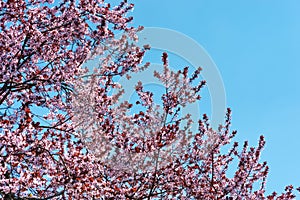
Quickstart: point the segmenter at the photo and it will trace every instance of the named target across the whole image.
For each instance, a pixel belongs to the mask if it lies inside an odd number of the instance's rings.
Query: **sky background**
[[[267,187],[268,192],[275,190],[280,193],[286,185],[293,184],[300,187],[300,133],[299,129],[300,121],[300,46],[300,1],[294,0],[281,1],[277,0],[249,0],[245,1],[235,0],[224,1],[206,0],[191,0],[187,1],[169,0],[147,0],[143,1],[131,0],[135,5],[135,9],[132,14],[134,18],[134,25],[142,25],[146,27],[159,27],[172,29],[188,35],[202,45],[215,62],[222,76],[227,95],[227,105],[233,110],[232,121],[232,128],[238,130],[237,140],[241,142],[248,140],[251,145],[257,146],[258,137],[263,133],[267,143],[262,155],[262,161],[266,160],[270,168]]]

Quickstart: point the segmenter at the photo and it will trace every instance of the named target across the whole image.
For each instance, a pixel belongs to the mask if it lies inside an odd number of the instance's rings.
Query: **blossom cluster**
[[[228,109],[225,123],[217,130],[212,129],[206,114],[198,123],[198,129],[194,134],[190,128],[193,123],[190,114],[182,115],[181,110],[189,104],[200,100],[200,91],[206,81],[198,81],[201,67],[191,74],[188,67],[178,71],[172,71],[169,66],[167,53],[162,54],[163,72],[155,72],[154,76],[162,82],[166,92],[161,96],[162,104],[156,104],[153,99],[154,93],[144,89],[142,82],[138,82],[135,89],[139,99],[134,103],[120,100],[124,90],[117,80],[118,76],[130,79],[129,73],[137,73],[149,67],[149,63],[143,64],[143,57],[149,46],[139,47],[133,42],[138,39],[136,34],[142,27],[135,28],[130,26],[133,17],[127,16],[133,5],[124,0],[114,7],[102,0],[64,0],[57,3],[52,0],[0,0],[0,195],[1,199],[156,199],[294,199],[293,186],[287,186],[282,194],[273,193],[267,197],[265,191],[268,168],[266,162],[260,162],[260,155],[265,143],[263,135],[259,140],[258,147],[250,147],[246,141],[240,150],[236,141],[226,153],[223,148],[231,143],[237,131],[230,132],[231,111]],[[87,60],[95,58],[100,55],[99,66],[95,66],[92,73],[83,65]],[[228,175],[228,169],[234,159],[238,160],[237,170],[233,176]]]

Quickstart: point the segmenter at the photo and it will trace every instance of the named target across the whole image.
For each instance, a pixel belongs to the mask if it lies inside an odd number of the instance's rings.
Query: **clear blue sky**
[[[292,184],[300,187],[300,132],[299,128],[300,122],[300,12],[300,1],[294,0],[281,1],[277,0],[251,0],[243,1],[239,0],[219,1],[212,0],[208,1],[198,0],[181,1],[175,0],[146,0],[142,1],[132,0],[135,5],[135,9],[133,13],[135,25],[170,28],[186,34],[203,46],[213,59],[220,70],[226,90],[227,104],[233,111],[233,128],[238,130],[237,141],[249,140],[251,145],[256,145],[260,134],[265,135],[267,143],[261,160],[267,160],[270,167],[270,171],[267,187],[268,191],[283,191],[285,185]]]

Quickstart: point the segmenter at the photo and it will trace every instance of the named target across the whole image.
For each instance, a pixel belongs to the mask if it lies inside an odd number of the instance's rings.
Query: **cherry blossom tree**
[[[217,131],[211,128],[207,115],[197,122],[193,122],[190,115],[182,116],[181,111],[186,105],[200,100],[200,91],[206,82],[198,79],[202,68],[190,73],[188,66],[178,71],[170,70],[166,53],[162,54],[163,71],[154,73],[164,86],[165,92],[161,97],[162,104],[154,103],[153,92],[144,90],[142,82],[138,82],[135,88],[140,100],[133,103],[126,101],[120,103],[120,96],[125,92],[116,80],[117,76],[130,79],[130,73],[137,73],[149,67],[149,63],[143,64],[143,57],[149,46],[139,47],[133,42],[138,39],[136,34],[142,27],[134,28],[129,25],[133,18],[127,16],[133,5],[124,0],[114,7],[102,0],[64,0],[57,3],[50,0],[0,0],[0,7],[0,89],[0,198],[5,199],[159,199],[294,199],[293,186],[287,186],[282,194],[273,193],[268,196],[265,191],[268,168],[266,162],[260,162],[259,158],[265,143],[263,135],[259,140],[258,147],[250,147],[246,141],[240,148],[238,142],[231,142],[237,131],[230,132],[231,112],[228,108],[224,123]],[[100,63],[91,74],[82,64],[100,54]],[[234,175],[230,176],[228,170],[234,159],[239,161]],[[198,130],[194,133],[190,129],[192,123],[198,123]]]

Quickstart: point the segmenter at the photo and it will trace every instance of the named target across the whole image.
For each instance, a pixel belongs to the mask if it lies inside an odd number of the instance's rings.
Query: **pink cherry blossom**
[[[200,79],[201,67],[191,74],[188,67],[173,72],[169,67],[167,52],[162,54],[163,72],[153,74],[164,86],[165,92],[161,97],[161,105],[154,102],[154,91],[145,91],[142,82],[137,82],[136,89],[139,100],[134,103],[120,100],[124,90],[115,78],[124,77],[130,80],[130,73],[137,73],[149,67],[149,63],[142,64],[144,54],[151,46],[138,47],[134,42],[138,39],[136,32],[143,30],[142,26],[135,28],[129,25],[133,18],[127,15],[134,5],[124,0],[115,8],[101,0],[64,0],[55,3],[51,0],[0,0],[0,175],[0,199],[7,199],[154,199],[295,199],[294,187],[290,185],[281,193],[266,194],[265,188],[269,169],[266,162],[260,162],[261,152],[265,144],[264,136],[260,137],[257,147],[250,147],[246,141],[240,148],[238,143],[233,141],[236,131],[230,131],[231,117],[231,110],[228,109],[224,124],[217,130],[211,129],[207,115],[197,122],[191,120],[190,114],[182,116],[181,109],[187,105],[200,100],[200,91],[206,82]],[[83,65],[87,60],[100,56],[99,66],[88,66],[94,68],[92,75]],[[228,169],[234,159],[238,161],[237,169],[232,176],[228,175]],[[198,131],[191,133],[190,128],[193,123],[198,123]],[[228,152],[223,151],[226,145],[231,146]],[[119,32],[122,37],[116,37]]]

